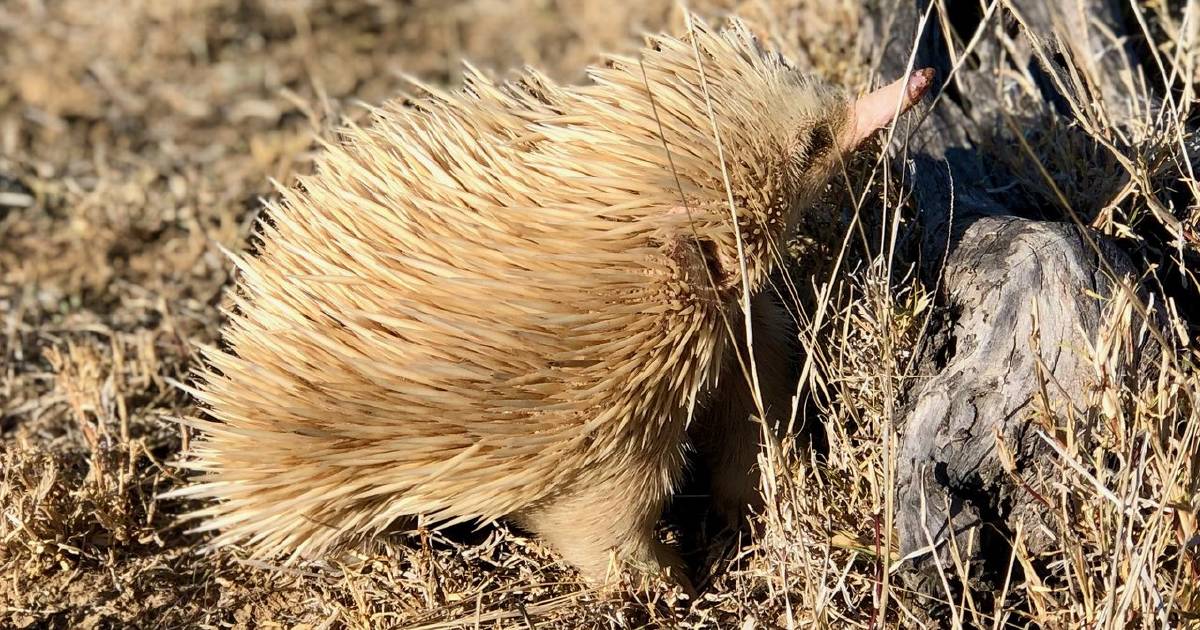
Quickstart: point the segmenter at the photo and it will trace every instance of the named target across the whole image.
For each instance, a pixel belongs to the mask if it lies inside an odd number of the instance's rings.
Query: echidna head
[[[933,69],[923,69],[858,98],[850,98],[841,90],[806,77],[795,75],[794,83],[795,97],[779,113],[786,118],[783,127],[791,127],[791,146],[789,150],[796,178],[800,183],[802,193],[823,189],[831,176],[879,129],[885,127],[919,101],[932,82]]]
[[[932,83],[932,70],[925,69],[854,100],[842,90],[791,70],[781,75],[779,83],[771,84],[751,100],[761,111],[735,111],[736,123],[755,130],[751,133],[740,134],[739,161],[730,162],[723,176],[729,179],[730,202],[724,210],[725,229],[710,231],[716,237],[706,244],[710,267],[718,270],[719,288],[731,289],[739,284],[743,269],[753,288],[764,280],[778,254],[778,249],[804,211],[812,206],[834,176],[868,137],[916,103]]]

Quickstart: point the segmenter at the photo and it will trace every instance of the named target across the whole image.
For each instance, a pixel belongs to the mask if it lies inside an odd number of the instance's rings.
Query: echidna
[[[216,500],[196,513],[220,543],[242,542],[255,556],[311,557],[377,532],[402,517],[420,515],[440,524],[508,518],[539,535],[590,579],[603,580],[613,559],[644,572],[680,564],[652,530],[683,468],[687,425],[698,399],[730,364],[744,299],[765,284],[789,228],[822,190],[846,153],[922,95],[931,77],[922,71],[855,102],[761,49],[744,27],[736,24],[718,35],[701,25],[684,37],[653,36],[639,59],[612,57],[585,87],[564,87],[533,71],[502,85],[470,71],[461,92],[383,105],[368,128],[350,127],[340,145],[328,147],[316,171],[267,209],[258,255],[237,261],[236,307],[224,331],[227,350],[206,349],[194,393],[211,418],[188,421],[202,432],[186,465],[199,472],[197,482],[175,494]],[[734,402],[709,404],[728,415],[709,431],[747,432],[747,395],[717,392]],[[753,456],[717,457],[744,467]],[[717,448],[755,440],[707,440]]]

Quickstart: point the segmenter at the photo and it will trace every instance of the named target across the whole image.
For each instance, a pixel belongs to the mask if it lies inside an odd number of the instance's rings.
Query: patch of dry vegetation
[[[1085,413],[1068,418],[1037,412],[1034,423],[1056,447],[1039,490],[1056,527],[1050,548],[1030,551],[1018,531],[996,608],[970,592],[932,599],[903,588],[887,525],[894,440],[906,386],[925,369],[917,358],[937,297],[915,279],[911,206],[895,193],[898,174],[871,168],[871,155],[827,204],[828,221],[797,240],[792,285],[805,348],[805,379],[796,421],[817,435],[765,456],[768,509],[756,526],[756,543],[739,546],[726,535],[700,536],[707,591],[691,610],[670,591],[651,591],[624,602],[583,589],[538,543],[502,526],[475,532],[397,534],[356,553],[292,572],[241,563],[234,552],[201,553],[202,536],[184,534],[173,520],[187,506],[154,498],[183,481],[168,465],[188,439],[169,419],[196,411],[168,381],[186,379],[195,343],[214,343],[230,267],[216,246],[242,250],[271,177],[283,182],[308,169],[315,136],[330,137],[339,116],[360,117],[355,101],[377,102],[406,88],[396,70],[452,85],[462,56],[499,71],[528,62],[562,79],[574,79],[599,50],[633,51],[638,30],[681,27],[679,8],[669,1],[500,1],[202,0],[198,2],[18,0],[0,5],[0,625],[18,627],[308,625],[312,627],[630,627],[657,625],[707,627],[920,625],[931,618],[995,628],[1036,622],[1045,627],[1186,625],[1200,619],[1200,436],[1200,379],[1196,349],[1198,222],[1193,104],[1200,65],[1199,17],[1156,2],[1138,3],[1172,100],[1114,121],[1111,111],[1081,103],[1073,116],[1020,122],[993,140],[1011,159],[1006,190],[1055,219],[1080,218],[1120,240],[1143,272],[1141,291],[1162,331],[1148,368],[1131,351],[1151,334],[1130,299],[1111,301],[1101,342],[1084,349],[1100,374],[1130,373],[1126,380],[1103,379]],[[696,3],[709,16],[736,9],[804,66],[855,87],[868,76],[855,1],[765,0]]]

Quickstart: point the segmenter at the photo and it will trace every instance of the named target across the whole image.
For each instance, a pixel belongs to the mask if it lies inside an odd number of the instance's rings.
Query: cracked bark
[[[942,592],[935,561],[954,574],[948,559],[951,539],[965,560],[985,565],[991,560],[1008,561],[1007,537],[1021,525],[1031,552],[1047,547],[1053,540],[1052,506],[1038,489],[1038,465],[1051,451],[1031,425],[1034,408],[1045,401],[1055,413],[1080,412],[1097,376],[1080,349],[1097,335],[1103,304],[1093,296],[1110,296],[1117,289],[1107,269],[1127,277],[1132,267],[1119,249],[1096,234],[1072,224],[1036,220],[1039,208],[1014,207],[990,190],[996,170],[979,140],[997,134],[1005,126],[1000,111],[1017,119],[1034,120],[1062,107],[1050,81],[1039,82],[1045,100],[1018,112],[997,93],[994,71],[1006,64],[1035,64],[1033,56],[1002,47],[986,35],[941,101],[911,133],[908,152],[896,158],[907,175],[919,213],[924,281],[938,288],[945,323],[924,349],[932,374],[907,394],[897,458],[897,522],[901,555],[915,555],[905,579],[912,588]],[[951,67],[936,9],[918,41],[918,26],[930,0],[868,1],[866,31],[872,35],[881,78],[904,74],[915,42],[919,42],[914,67],[935,67],[938,72],[936,94]],[[1120,17],[1110,0],[1079,3],[1046,3],[1026,0],[1013,2],[1031,31],[1059,45],[1064,55],[1084,56],[1089,36],[1077,8],[1120,34]],[[947,3],[949,21],[969,27],[961,39],[968,40],[982,13],[977,3]],[[1106,68],[1137,63],[1127,51],[1116,48],[1090,61]],[[1094,97],[1120,101],[1120,87],[1106,84]],[[909,114],[907,122],[914,123],[921,114]],[[1004,18],[1003,8],[991,20]]]

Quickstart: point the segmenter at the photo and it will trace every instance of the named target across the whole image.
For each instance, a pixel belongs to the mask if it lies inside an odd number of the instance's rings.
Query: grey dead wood
[[[911,558],[903,576],[910,587],[946,597],[935,562],[952,578],[957,572],[950,561],[953,547],[986,587],[989,563],[1009,564],[1008,540],[1020,526],[1028,548],[1035,553],[1054,542],[1056,499],[1043,481],[1051,450],[1039,434],[1033,411],[1046,405],[1057,414],[1086,414],[1084,402],[1097,377],[1082,348],[1099,333],[1104,298],[1120,290],[1115,278],[1129,286],[1130,262],[1118,248],[1092,231],[1076,224],[1038,220],[1044,209],[1017,205],[1003,193],[1003,174],[988,154],[989,140],[1004,132],[1006,119],[1028,125],[1065,112],[1050,73],[1061,69],[1040,67],[1027,43],[999,42],[999,33],[1019,15],[1025,26],[1060,54],[1086,58],[1109,69],[1137,63],[1130,50],[1119,45],[1096,57],[1089,54],[1100,42],[1097,25],[1120,35],[1122,23],[1114,2],[1014,2],[1015,14],[1000,7],[990,15],[975,1],[948,3],[944,14],[935,7],[918,39],[919,25],[929,6],[927,0],[867,0],[865,30],[874,43],[875,66],[881,79],[900,75],[912,68],[935,67],[939,78],[922,112],[911,113],[898,129],[904,135],[895,154],[918,209],[922,280],[938,288],[939,314],[922,349],[923,378],[912,379],[903,416],[896,466],[897,522],[901,554]],[[1006,98],[999,68],[1017,65],[1039,77],[1042,100]],[[959,29],[954,45],[959,52],[981,22],[985,31],[949,86],[943,83],[952,65],[944,33]],[[1124,93],[1121,85],[1105,84],[1082,98],[1120,100]],[[945,91],[931,111],[928,105],[943,87]]]

